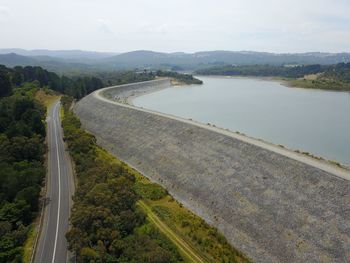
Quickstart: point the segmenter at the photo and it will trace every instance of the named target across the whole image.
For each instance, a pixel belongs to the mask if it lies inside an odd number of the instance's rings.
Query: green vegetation
[[[48,109],[51,105],[59,99],[60,99],[61,95],[58,93],[52,90],[48,89],[39,89],[36,93],[35,95],[35,99],[38,101]]]
[[[27,234],[27,238],[23,246],[23,254],[22,261],[25,263],[30,263],[33,252],[35,240],[37,236],[38,232],[39,229],[36,226],[36,221],[34,221],[31,225],[29,230]]]
[[[96,73],[96,76],[101,79],[102,79],[105,84],[106,85],[110,86],[115,85],[119,85],[132,83],[145,81],[154,80],[156,76],[151,72],[144,71],[140,72],[130,71],[108,71],[106,72],[102,72]]]
[[[118,71],[102,72],[96,73],[96,76],[104,81],[105,84],[110,86],[113,85],[118,85],[131,83],[144,81],[153,80],[157,77],[168,77],[172,79],[174,84],[202,84],[202,81],[193,77],[192,75],[179,73],[175,71],[164,71],[160,70],[156,71],[149,71],[145,70],[140,72],[130,71]]]
[[[145,202],[140,200],[138,203],[139,207],[147,214],[147,216],[152,224],[158,228],[162,233],[168,237],[179,250],[186,262],[206,262],[201,257],[196,250],[185,242],[180,236],[175,233],[157,216]]]
[[[13,89],[13,85],[10,78],[0,74],[0,88],[2,96],[0,99],[0,262],[21,262],[24,252],[24,245],[31,232],[31,224],[38,212],[39,202],[39,197],[43,180],[45,177],[44,156],[45,152],[45,127],[44,123],[45,115],[45,108],[35,99],[35,95],[39,88],[38,83],[26,83]],[[11,96],[2,97],[9,94]]]
[[[280,77],[287,78],[288,83],[292,86],[306,88],[331,90],[340,91],[350,91],[350,63],[338,63],[340,64],[326,66],[318,65],[284,66],[259,65],[247,66],[239,66],[227,65],[214,67],[197,71],[196,74],[209,75],[241,76],[275,77]]]
[[[175,80],[176,81],[172,83],[179,84],[203,84],[203,82],[189,74],[184,74],[173,71],[162,71],[158,70],[155,74],[159,77],[169,77]]]
[[[105,86],[118,85],[144,81],[153,80],[157,77],[169,77],[175,80],[175,84],[202,84],[202,82],[191,75],[178,73],[174,71],[160,71],[154,72],[145,70],[141,72],[131,71],[111,71],[91,73],[90,75],[74,75],[69,77],[65,76],[60,76],[53,72],[50,72],[40,67],[34,66],[27,66],[25,67],[17,66],[13,68],[8,68],[0,64],[0,96],[8,96],[11,92],[13,86],[19,86],[23,83],[36,81],[39,87],[46,90],[50,89],[59,93],[68,95],[77,99],[81,98],[92,92]]]
[[[312,74],[316,74],[323,71],[327,66],[316,65],[286,66],[258,65],[244,66],[224,65],[200,70],[196,71],[196,74],[207,75],[213,75],[236,76],[248,76],[271,77],[299,78],[307,75]]]
[[[38,86],[42,88],[48,87],[53,90],[62,93],[67,94],[75,98],[79,99],[90,93],[95,90],[102,88],[104,86],[102,81],[99,78],[86,76],[82,77],[75,77],[69,78],[65,76],[61,77],[54,73],[43,69],[40,67],[35,67],[29,66],[23,67],[17,66],[12,69],[4,66],[0,65],[0,96],[4,96],[8,95],[10,91],[12,86],[19,86],[25,82],[31,82],[36,81]]]
[[[301,79],[290,80],[289,79],[288,84],[294,87],[306,88],[313,89],[334,90],[335,91],[350,91],[350,82],[345,82],[340,80],[324,78],[325,77],[321,77],[315,80]]]
[[[172,243],[156,229],[149,227],[144,214],[136,208],[138,197],[134,190],[135,178],[129,168],[124,163],[113,161],[112,157],[97,146],[95,138],[81,129],[79,119],[68,109],[72,100],[68,97],[63,97],[62,102],[64,109],[64,118],[62,123],[66,141],[75,164],[78,186],[74,198],[74,204],[70,220],[72,227],[66,236],[69,243],[69,248],[77,253],[77,262],[178,262],[183,260]]]
[[[147,199],[154,200],[158,200],[166,196],[167,194],[166,190],[159,185],[154,183],[145,184],[139,181],[138,180],[135,184],[135,190],[142,198]]]
[[[306,77],[301,79],[289,80],[289,84],[296,87],[319,89],[331,90],[340,91],[350,91],[350,63],[344,64],[346,63],[341,63],[336,65],[328,67],[323,73],[319,75],[312,79]]]
[[[249,262],[249,260],[240,252],[230,246],[225,237],[219,233],[216,229],[207,224],[204,220],[194,214],[185,208],[168,194],[159,195],[157,199],[152,195],[144,194],[143,189],[147,188],[147,186],[154,187],[154,183],[152,183],[146,178],[135,171],[136,181],[136,185],[141,184],[143,187],[141,192],[137,186],[136,191],[142,198],[142,206],[146,208],[144,209],[147,213],[147,207],[168,227],[169,227],[174,234],[193,251],[195,251],[196,255],[205,262]]]

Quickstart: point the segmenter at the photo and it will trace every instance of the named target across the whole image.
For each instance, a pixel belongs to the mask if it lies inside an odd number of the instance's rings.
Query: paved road
[[[52,263],[69,262],[71,257],[67,250],[67,243],[65,236],[69,225],[68,221],[70,212],[71,202],[71,197],[74,191],[74,184],[71,164],[68,153],[65,150],[65,145],[63,141],[63,133],[59,116],[60,104],[58,100],[49,110],[47,120],[48,154],[48,169],[46,202],[46,206],[44,212],[42,227],[35,255],[34,262]]]

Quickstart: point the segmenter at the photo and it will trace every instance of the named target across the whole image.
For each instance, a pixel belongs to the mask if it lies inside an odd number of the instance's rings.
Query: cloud
[[[249,50],[280,52],[323,51],[350,51],[350,21],[348,13],[350,6],[350,0],[263,0],[176,0],[153,0],[149,1],[139,0],[31,0],[0,0],[0,17],[2,24],[6,19],[7,27],[0,27],[1,42],[0,47],[20,46],[24,48],[37,48],[66,49],[75,48],[116,51],[128,51],[136,49],[150,49],[158,51],[192,51],[216,49],[237,50]]]
[[[109,20],[101,18],[99,18],[98,20],[97,18],[98,30],[101,32],[108,35],[114,35],[114,32],[112,28],[111,22]]]
[[[0,17],[3,16],[1,17],[5,16],[9,16],[10,13],[8,8],[3,6],[0,6]]]
[[[145,33],[160,34],[165,34],[171,31],[171,29],[168,24],[157,24],[147,23],[143,23],[139,26],[138,30]]]

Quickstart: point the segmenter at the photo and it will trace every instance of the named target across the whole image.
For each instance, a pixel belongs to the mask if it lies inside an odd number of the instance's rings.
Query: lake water
[[[271,81],[245,78],[199,77],[205,83],[199,86],[195,85],[189,86],[173,87],[135,98],[133,103],[138,106],[182,117],[187,119],[191,118],[200,122],[214,124],[219,127],[241,132],[253,137],[277,144],[281,144],[289,148],[309,152],[315,155],[346,164],[350,164],[350,92],[335,92],[294,88],[289,88],[276,81]]]

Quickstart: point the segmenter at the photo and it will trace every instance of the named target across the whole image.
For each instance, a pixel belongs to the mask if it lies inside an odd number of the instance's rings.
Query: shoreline
[[[134,106],[135,107],[140,108],[136,106],[135,106],[133,102],[133,100],[139,97],[153,93],[169,88],[173,87],[172,84],[171,86],[166,88],[160,87],[155,87],[151,89],[137,92],[129,96],[124,100],[126,105]]]
[[[292,150],[282,145],[278,145],[256,138],[251,137],[237,131],[235,132],[228,129],[216,127],[216,125],[206,124],[190,119],[183,118],[173,115],[164,113],[135,106],[132,103],[132,99],[144,95],[164,89],[165,88],[160,88],[152,89],[132,95],[130,101],[128,97],[127,100],[131,104],[123,103],[105,98],[101,93],[106,90],[116,88],[114,87],[107,87],[92,93],[93,96],[103,101],[125,107],[149,113],[168,118],[192,125],[209,130],[231,137],[273,152],[303,163],[322,170],[340,178],[350,181],[350,166],[343,164],[339,164],[335,161],[325,159],[311,154],[307,155],[297,150]]]
[[[174,84],[170,78],[170,86],[165,88],[163,87],[153,87],[147,90],[139,91],[135,91],[135,93],[131,95],[124,99],[125,104],[133,106],[139,108],[143,108],[136,106],[133,102],[133,100],[139,97],[153,93],[163,90],[171,88],[174,88],[186,86],[199,85],[197,84],[188,84],[182,83],[178,84]],[[166,78],[158,78],[161,79],[168,79]]]
[[[338,90],[332,89],[314,88],[310,88],[299,86],[294,85],[290,82],[300,79],[296,78],[291,78],[289,79],[285,77],[273,76],[242,76],[236,75],[238,76],[218,75],[196,75],[194,76],[201,77],[222,78],[244,79],[251,79],[265,81],[270,81],[277,82],[286,87],[291,88],[298,89],[302,89],[314,91],[338,92],[343,93],[349,93],[350,95],[350,90]]]
[[[148,90],[144,90],[136,93],[129,96],[123,101],[116,101],[122,104],[131,106],[137,109],[147,110],[147,112],[153,112],[156,114],[162,114],[162,116],[167,116],[173,119],[177,118],[180,120],[186,120],[199,124],[204,125],[204,127],[212,127],[223,131],[230,132],[236,135],[244,137],[257,142],[261,142],[273,146],[278,148],[276,149],[283,149],[290,152],[321,162],[324,162],[330,165],[344,169],[350,171],[350,164],[345,164],[335,160],[331,160],[321,156],[314,155],[313,153],[307,152],[297,149],[292,149],[284,145],[276,144],[272,142],[267,141],[263,139],[250,136],[245,134],[238,131],[233,131],[227,128],[219,127],[209,123],[206,124],[192,119],[187,119],[174,115],[160,112],[152,110],[137,106],[133,102],[133,100],[139,97],[146,95],[177,86],[171,85],[167,88],[161,87],[155,87]],[[288,81],[284,80],[280,80],[273,77],[264,77],[262,78],[258,77],[232,76],[217,76],[213,75],[207,77],[225,77],[229,78],[250,79],[255,79],[265,81],[272,81],[277,82],[282,85],[289,88],[300,88],[298,87],[288,86]],[[114,88],[112,87],[107,87],[105,89]]]

